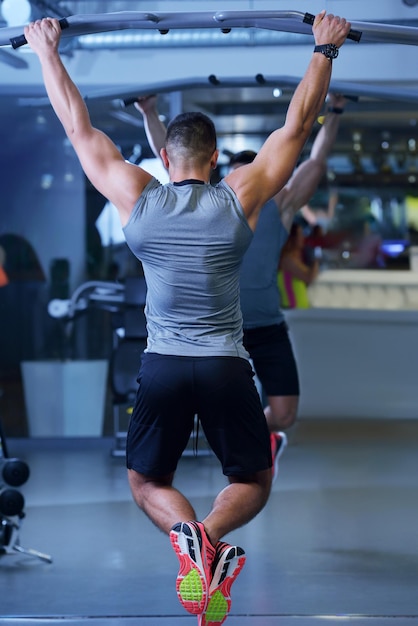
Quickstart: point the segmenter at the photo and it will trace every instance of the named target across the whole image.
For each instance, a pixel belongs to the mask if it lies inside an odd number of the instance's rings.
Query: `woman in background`
[[[319,259],[315,254],[312,265],[308,265],[304,257],[305,239],[302,226],[301,224],[294,222],[291,227],[288,239],[283,248],[279,264],[278,273],[278,285],[280,293],[282,306],[285,308],[310,308],[308,292],[308,287],[316,278],[319,272]]]

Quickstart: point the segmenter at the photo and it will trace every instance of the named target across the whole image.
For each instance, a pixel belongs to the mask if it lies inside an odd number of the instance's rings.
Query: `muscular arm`
[[[289,106],[284,126],[270,135],[252,163],[234,170],[226,177],[226,181],[234,190],[243,207],[250,225],[254,230],[258,217],[259,209],[280,191],[290,178],[305,143],[322,106],[328,91],[332,63],[321,54],[314,53],[305,74],[295,91]],[[350,29],[350,24],[343,19],[328,15],[324,11],[315,17],[313,28],[316,44],[333,43],[339,47],[343,44]]]
[[[157,100],[157,96],[153,95],[142,97],[138,99],[133,106],[142,113],[144,121],[144,126],[148,142],[156,158],[160,158],[161,149],[165,146],[166,128],[162,121],[160,120],[156,104]]]
[[[335,142],[339,126],[340,115],[330,110],[326,115],[325,120],[314,141],[309,158],[297,167],[288,183],[274,198],[278,206],[282,222],[288,231],[297,211],[307,203],[314,193],[321,179],[326,172],[327,158]],[[346,101],[344,97],[331,94],[329,104],[330,108],[343,109]]]
[[[41,64],[45,86],[52,106],[76,152],[84,171],[94,186],[118,208],[123,224],[127,221],[135,202],[151,178],[148,173],[134,165],[126,162],[113,142],[103,133],[92,126],[87,108],[78,89],[71,79],[63,64],[58,52],[58,47],[61,30],[58,20],[50,18],[29,24],[24,30],[27,41],[39,58]]]

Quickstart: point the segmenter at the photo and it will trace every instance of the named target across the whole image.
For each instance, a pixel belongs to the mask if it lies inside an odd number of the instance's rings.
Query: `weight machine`
[[[112,451],[112,456],[124,456],[127,429],[137,389],[137,379],[142,351],[146,348],[147,331],[144,311],[146,294],[146,286],[144,277],[127,277],[123,283],[100,281],[91,281],[81,284],[74,292],[69,300],[57,299],[51,300],[48,306],[49,315],[62,320],[67,344],[69,344],[75,320],[87,312],[89,308],[99,308],[110,312],[113,335],[113,343],[109,361],[109,383],[112,396],[113,426],[115,445]]]
[[[16,488],[24,484],[28,480],[30,473],[28,465],[23,461],[17,458],[13,458],[9,457],[7,446],[0,421],[0,556],[21,553],[41,560],[48,563],[52,562],[51,556],[30,548],[25,548],[21,546],[19,537],[22,521],[25,517],[24,508],[25,503],[23,495]]]

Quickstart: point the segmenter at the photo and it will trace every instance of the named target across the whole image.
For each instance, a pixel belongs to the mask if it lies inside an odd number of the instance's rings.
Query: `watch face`
[[[331,59],[335,59],[338,55],[339,50],[338,49],[336,45],[332,44],[327,44],[324,51],[325,56],[326,56]]]

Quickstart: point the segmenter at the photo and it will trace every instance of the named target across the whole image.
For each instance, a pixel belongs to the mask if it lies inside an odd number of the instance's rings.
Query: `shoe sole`
[[[183,523],[178,523],[170,532],[170,541],[176,553],[179,560],[180,566],[176,582],[176,588],[178,599],[187,612],[196,615],[201,614],[206,608],[208,597],[208,585],[204,571],[201,555],[202,541],[191,524]]]
[[[200,616],[198,626],[221,626],[226,619],[231,609],[231,587],[244,566],[246,558],[244,551],[239,547],[235,546],[231,546],[221,554],[214,571],[212,582],[210,586],[208,603],[204,614]]]

